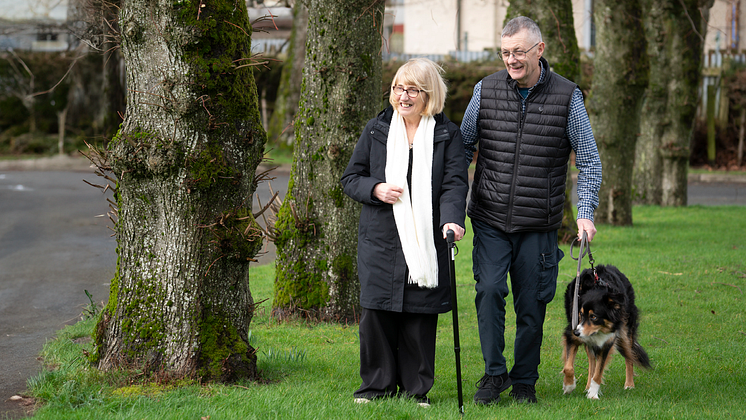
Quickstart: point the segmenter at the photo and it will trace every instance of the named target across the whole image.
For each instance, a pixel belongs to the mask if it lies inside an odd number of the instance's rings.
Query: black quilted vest
[[[516,81],[511,78],[505,70],[492,74],[482,80],[479,126],[480,130],[479,149],[468,211],[470,217],[484,222],[506,233],[526,231],[550,231],[558,229],[562,222],[566,179],[571,145],[565,134],[571,99],[576,85],[563,77],[548,70],[549,66],[545,59],[541,58],[545,71],[544,79],[535,86],[526,99],[526,113],[522,114],[521,106],[522,100]]]

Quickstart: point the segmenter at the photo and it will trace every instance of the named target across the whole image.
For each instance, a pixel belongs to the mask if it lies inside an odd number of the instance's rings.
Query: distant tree
[[[3,93],[13,96],[19,99],[24,108],[28,111],[29,119],[29,130],[32,134],[37,131],[35,106],[37,99],[35,93],[37,92],[35,72],[28,66],[25,60],[11,49],[6,52],[0,54],[0,59],[4,60],[7,64],[1,68],[5,67],[2,72],[5,76],[0,78],[1,85]]]
[[[308,11],[304,3],[297,0],[293,7],[293,25],[287,53],[282,68],[282,73],[274,108],[267,130],[268,140],[275,147],[281,147],[293,144],[294,134],[294,119],[297,112],[300,98],[300,88],[303,76],[303,66],[305,58],[307,32],[308,28]]]
[[[0,53],[0,97],[16,97],[27,111],[28,119],[28,131],[34,134],[37,130],[45,132],[54,129],[49,117],[66,113],[67,103],[67,95],[70,88],[69,78],[65,77],[76,63],[75,53],[16,51],[11,49]],[[57,127],[64,132],[64,127]]]
[[[125,92],[121,75],[123,71],[123,58],[119,47],[121,39],[118,17],[118,11],[121,7],[121,0],[69,0],[68,20],[67,25],[76,37],[84,42],[93,51],[100,54],[101,72],[100,98],[96,98],[99,106],[93,108],[91,118],[96,134],[101,135],[107,140],[114,136],[122,120],[120,116],[125,114]]]
[[[715,0],[642,0],[647,49],[650,65],[650,79],[643,103],[640,136],[637,140],[634,171],[635,200],[641,203],[668,206],[682,206],[687,204],[687,175],[691,151],[690,147],[698,101],[698,90],[701,79],[701,70],[704,42],[710,8]]]
[[[287,193],[276,221],[277,238],[275,242],[277,249],[274,305],[276,313],[315,313],[324,318],[353,320],[359,312],[359,283],[357,277],[357,230],[360,206],[343,194],[340,179],[365,124],[380,108],[382,63],[380,55],[384,0],[306,0],[309,13],[308,37],[299,110],[296,119],[293,167]]]
[[[249,285],[249,265],[263,243],[251,207],[256,186],[255,171],[262,158],[265,134],[260,124],[256,87],[252,73],[251,28],[245,3],[232,0],[122,0],[118,21],[121,32],[121,50],[127,73],[127,111],[121,128],[107,150],[90,152],[93,159],[115,185],[115,213],[118,260],[108,302],[95,330],[96,353],[91,356],[101,369],[127,368],[210,381],[226,381],[257,376],[255,352],[249,342],[249,328],[255,308]]]
[[[642,10],[639,0],[595,0],[594,17],[596,32],[596,49],[594,59],[594,74],[588,109],[603,167],[604,174],[600,194],[600,203],[595,216],[597,222],[618,225],[632,225],[632,175],[636,142],[639,132],[640,111],[644,92],[648,82],[649,65],[645,47],[646,43],[642,23]]]
[[[580,77],[580,53],[575,32],[571,0],[520,0],[510,2],[506,16],[506,22],[517,16],[527,16],[534,20],[542,30],[542,37],[546,47],[544,54],[553,71],[578,84]],[[566,186],[566,197],[562,225],[558,232],[560,243],[566,243],[572,240],[577,235],[577,224],[575,220],[571,196],[573,188],[572,174],[568,170]]]

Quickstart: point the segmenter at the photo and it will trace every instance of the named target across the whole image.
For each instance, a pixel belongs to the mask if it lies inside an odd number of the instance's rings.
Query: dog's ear
[[[593,271],[590,269],[586,269],[581,272],[580,279],[580,283],[579,290],[588,290],[592,289],[595,283],[595,277]]]
[[[620,309],[626,305],[626,297],[623,293],[619,293],[609,292],[603,297],[607,302],[611,303],[615,309]]]

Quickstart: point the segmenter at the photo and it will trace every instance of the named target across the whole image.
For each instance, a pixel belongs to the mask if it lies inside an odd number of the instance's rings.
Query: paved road
[[[107,226],[112,224],[104,217],[95,217],[107,213],[106,195],[82,181],[100,183],[100,179],[85,165],[71,166],[67,171],[5,170],[0,165],[0,418],[19,418],[25,416],[25,407],[8,399],[24,392],[27,378],[38,373],[41,365],[37,358],[44,343],[63,327],[78,321],[82,311],[89,302],[84,290],[89,291],[98,303],[108,299],[109,283],[116,267],[116,242]],[[275,191],[279,190],[283,198],[289,174],[279,172],[279,179],[271,182]],[[268,185],[264,182],[257,194],[264,204],[270,199]],[[260,263],[268,263],[274,260],[274,248],[270,245],[267,253],[260,258]]]
[[[0,321],[0,417],[18,418],[24,416],[24,408],[8,400],[13,395],[23,393],[27,378],[38,373],[40,366],[37,357],[45,341],[53,337],[57,330],[78,320],[82,309],[89,302],[83,290],[91,292],[95,300],[100,302],[108,297],[108,286],[116,265],[115,240],[110,236],[107,219],[94,217],[108,211],[105,199],[99,190],[84,183],[83,178],[94,183],[99,180],[84,163],[63,160],[50,166],[65,171],[43,171],[51,165],[31,162],[26,164],[11,164],[0,162]],[[689,203],[707,205],[730,204],[746,205],[746,182],[721,182],[715,183],[691,182],[689,188]],[[288,179],[287,171],[274,171],[277,178],[272,183],[273,189],[284,195]],[[267,184],[263,183],[257,193],[263,204],[269,199]],[[269,252],[259,263],[270,263],[275,256],[270,245]]]
[[[688,187],[688,205],[746,205],[746,182],[720,182],[716,183],[710,182],[689,182]]]
[[[8,401],[10,397],[24,390],[27,377],[37,374],[40,365],[36,358],[45,342],[65,325],[75,323],[88,300],[83,290],[88,290],[97,301],[106,300],[108,293],[108,284],[113,275],[116,262],[115,242],[106,226],[106,220],[95,216],[106,212],[106,202],[98,190],[83,183],[82,179],[94,180],[95,176],[77,172],[0,172],[0,403],[0,417],[6,412],[12,418],[23,414],[23,407]]]
[[[707,206],[712,205],[746,205],[746,176],[733,176],[729,178],[717,178],[720,180],[712,180],[705,177],[696,176],[689,178],[698,180],[688,182],[688,205],[703,205]],[[577,194],[576,189],[573,189],[573,203],[577,205]]]

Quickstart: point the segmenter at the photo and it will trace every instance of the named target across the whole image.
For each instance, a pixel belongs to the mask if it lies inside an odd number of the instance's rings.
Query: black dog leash
[[[578,313],[579,310],[578,305],[582,259],[587,253],[589,257],[589,261],[594,274],[594,281],[598,282],[598,277],[594,265],[594,260],[590,248],[590,244],[587,238],[587,232],[583,231],[582,238],[580,242],[580,250],[577,259],[573,255],[573,248],[578,240],[577,236],[572,242],[570,252],[571,258],[578,261],[576,279],[573,297],[572,328],[574,331],[579,324]]]

